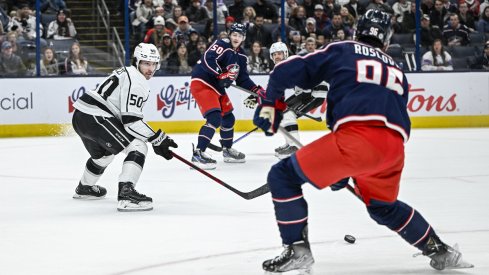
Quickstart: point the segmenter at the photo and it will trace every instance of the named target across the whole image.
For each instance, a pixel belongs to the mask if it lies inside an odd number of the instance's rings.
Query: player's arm
[[[121,93],[121,118],[125,129],[128,133],[141,140],[150,142],[153,146],[155,153],[167,159],[171,159],[173,157],[169,148],[170,147],[178,148],[178,146],[172,139],[161,130],[155,132],[143,119],[143,112],[142,112],[144,105],[148,98],[146,93],[142,91],[142,87],[135,86],[134,88],[129,87],[126,93]]]

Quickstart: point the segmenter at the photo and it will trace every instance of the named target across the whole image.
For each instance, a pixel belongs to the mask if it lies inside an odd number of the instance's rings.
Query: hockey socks
[[[281,235],[283,244],[290,245],[298,241],[302,240],[302,231],[307,224],[308,214],[308,206],[303,196],[301,186],[305,182],[295,172],[290,159],[284,159],[273,166],[268,175],[268,181],[274,205],[277,222]]]
[[[222,124],[220,130],[221,141],[221,145],[225,148],[231,148],[233,144],[234,132],[234,127],[235,119],[234,114],[230,113],[225,115],[222,119]]]

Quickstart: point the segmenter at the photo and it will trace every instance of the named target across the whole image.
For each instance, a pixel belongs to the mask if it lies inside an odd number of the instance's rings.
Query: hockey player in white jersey
[[[294,87],[294,94],[285,101],[289,110],[283,113],[283,118],[280,125],[297,140],[300,140],[298,130],[298,124],[297,120],[298,116],[295,112],[305,113],[322,105],[326,96],[329,87],[325,81],[311,90],[305,90],[298,87]],[[276,42],[271,45],[269,52],[271,60],[274,62],[275,66],[288,58],[289,54],[286,44],[282,42]],[[288,137],[284,136],[285,140],[285,144],[275,149],[275,156],[281,159],[287,158],[299,149],[297,147]],[[255,96],[251,95],[243,102],[246,107],[254,109],[257,103],[257,99]]]
[[[146,142],[150,142],[156,154],[161,156],[168,160],[172,158],[170,147],[178,148],[177,144],[161,130],[155,131],[144,122],[143,115],[143,107],[148,98],[150,90],[148,83],[160,65],[160,56],[156,47],[152,44],[141,43],[135,47],[133,65],[117,69],[94,90],[88,91],[74,103],[73,126],[91,157],[87,161],[84,172],[73,197],[77,199],[94,199],[103,198],[106,194],[106,189],[96,184],[105,169],[119,152],[124,152],[127,156],[123,163],[121,175],[119,175],[118,206],[118,211],[147,211],[153,209],[151,198],[137,192],[135,188],[143,168],[148,149]]]

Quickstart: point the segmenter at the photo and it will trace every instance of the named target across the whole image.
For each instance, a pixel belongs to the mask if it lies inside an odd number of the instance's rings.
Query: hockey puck
[[[344,238],[345,241],[351,244],[355,243],[356,239],[356,238],[351,235],[345,235]]]

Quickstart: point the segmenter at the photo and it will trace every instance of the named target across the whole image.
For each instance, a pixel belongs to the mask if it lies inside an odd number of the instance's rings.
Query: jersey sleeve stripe
[[[129,97],[131,94],[132,81],[130,77],[130,75],[127,69],[125,71],[127,75],[129,81],[129,85],[126,101],[126,111],[130,110],[129,109],[128,105],[129,103]]]

